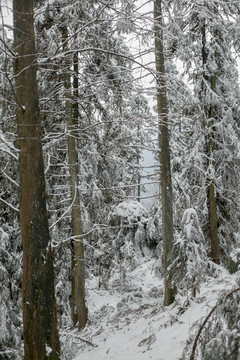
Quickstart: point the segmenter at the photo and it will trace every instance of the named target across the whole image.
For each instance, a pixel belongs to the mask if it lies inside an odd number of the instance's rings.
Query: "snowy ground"
[[[118,281],[116,278],[111,291],[98,290],[97,281],[93,278],[88,285],[89,325],[79,333],[73,331],[72,335],[78,343],[78,352],[75,357],[68,358],[71,360],[105,360],[109,359],[120,360],[176,360],[180,358],[191,328],[194,322],[205,317],[216,302],[217,298],[221,291],[235,288],[239,273],[231,275],[222,267],[218,267],[214,278],[209,278],[206,283],[202,286],[201,291],[194,300],[179,296],[174,304],[168,307],[163,307],[162,302],[163,295],[162,284],[153,271],[153,259],[144,262],[127,276],[125,289],[126,293],[118,290],[122,287],[116,285]]]

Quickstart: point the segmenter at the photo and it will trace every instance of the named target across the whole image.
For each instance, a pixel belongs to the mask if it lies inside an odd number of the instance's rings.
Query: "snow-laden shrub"
[[[148,222],[148,215],[146,210],[143,205],[136,201],[131,200],[127,200],[118,204],[115,209],[113,213],[113,217],[119,227],[119,232],[117,236],[117,243],[119,243],[120,247],[126,247],[126,251],[129,247],[133,247],[133,251],[140,253],[144,256],[144,252],[143,248],[146,243],[146,226]],[[126,243],[130,241],[131,245]]]
[[[218,359],[225,360],[240,360],[240,288],[237,288],[226,294],[226,292],[221,294],[216,305],[211,309],[206,317],[194,324],[194,333],[191,334],[184,348],[181,360],[186,360],[190,359],[199,360],[214,360]]]
[[[179,289],[185,292],[192,289],[192,293],[195,297],[196,291],[199,291],[200,284],[204,279],[206,275],[208,263],[207,254],[202,231],[199,222],[197,213],[195,209],[190,208],[185,210],[182,220],[182,230],[177,236],[177,240],[175,246],[175,252],[177,257],[174,263],[175,271],[174,280]]]
[[[144,208],[142,204],[136,201],[131,200],[127,200],[122,202],[117,205],[113,214],[113,216],[115,216],[119,217],[121,226],[122,225],[127,225],[131,226],[132,225],[136,225],[140,222],[144,224],[145,223],[147,222],[147,217],[148,217],[146,209]]]
[[[240,233],[236,233],[235,235],[234,233],[234,242],[235,248],[234,246],[229,256],[228,265],[228,269],[230,273],[233,273],[240,269]]]
[[[240,293],[236,292],[229,296],[222,296],[219,301],[219,303],[208,325],[205,329],[200,345],[201,359],[212,360],[218,359],[225,360],[240,360]]]
[[[161,207],[156,205],[153,205],[152,210],[151,208],[149,219],[147,225],[147,246],[151,249],[156,249],[160,245],[162,248],[162,244],[160,244],[162,240],[162,220]],[[157,255],[160,259],[159,251]]]
[[[110,278],[116,276],[121,279],[120,283],[124,283],[127,270],[134,269],[137,264],[138,258],[145,255],[145,249],[147,241],[146,228],[148,220],[148,215],[146,210],[138,201],[128,200],[122,202],[115,206],[113,206],[107,218],[107,224],[104,226],[99,226],[95,228],[94,237],[99,240],[90,247],[87,247],[88,254],[88,259],[94,259],[94,263],[89,264],[89,270],[91,267],[91,273],[99,277],[99,286],[108,287],[108,282]]]

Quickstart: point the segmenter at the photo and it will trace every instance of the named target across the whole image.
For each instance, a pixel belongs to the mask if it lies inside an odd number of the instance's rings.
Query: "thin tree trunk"
[[[140,203],[141,199],[141,175],[140,162],[141,158],[140,154],[140,150],[138,148],[137,153],[137,177],[136,175],[137,181],[137,189],[136,194],[137,192],[137,197],[136,197],[138,202]],[[140,129],[140,125],[138,125],[137,130],[138,138],[141,138]],[[142,145],[142,140],[141,143],[140,145]]]
[[[79,111],[78,106],[79,95],[78,91],[79,85],[78,76],[79,72],[78,59],[78,52],[75,52],[73,56],[74,68],[73,88],[73,119],[74,123],[76,126],[77,127],[79,115]]]
[[[154,17],[155,23],[154,27],[155,35],[155,58],[157,77],[157,107],[159,122],[158,128],[159,132],[159,153],[161,176],[161,188],[162,210],[162,224],[163,246],[163,261],[165,285],[164,304],[169,305],[173,302],[176,292],[176,288],[172,283],[173,270],[169,270],[169,267],[174,260],[175,256],[173,250],[173,243],[174,239],[173,230],[172,192],[171,174],[170,165],[170,150],[169,141],[168,120],[167,97],[166,91],[165,68],[164,58],[163,37],[162,8],[162,0],[154,0]]]
[[[214,262],[218,264],[220,263],[219,256],[219,245],[218,238],[217,215],[217,208],[216,193],[216,189],[214,183],[214,179],[210,176],[208,179],[208,194],[209,216],[210,237],[211,243],[211,257]],[[208,162],[208,166],[214,169],[215,163],[213,158],[214,146],[214,140],[213,136],[214,128],[214,111],[215,113],[214,104],[210,108],[208,116],[208,134],[207,138]],[[216,85],[216,76],[212,76],[211,83],[211,90],[215,93]]]
[[[33,19],[33,0],[14,0],[13,4],[14,20],[14,44],[16,56],[14,65],[17,103],[16,117],[18,130],[18,143],[20,150],[19,166],[21,191],[20,202],[20,220],[23,249],[22,305],[23,311],[23,336],[24,340],[25,360],[38,360],[49,359],[56,360],[60,358],[60,349],[57,325],[56,303],[54,289],[54,279],[53,256],[50,239],[46,206],[46,198],[44,172],[41,138],[41,129],[38,93],[36,77],[37,67],[36,62],[35,43]]]
[[[216,263],[220,263],[219,256],[220,258],[219,249],[218,233],[217,220],[217,211],[216,190],[215,186],[214,181],[210,173],[207,180],[207,198],[208,202],[209,222],[209,229],[211,248],[211,256],[212,260]],[[215,164],[213,156],[214,150],[214,126],[215,106],[213,105],[209,106],[205,105],[204,109],[205,113],[205,117],[207,121],[207,127],[206,125],[207,134],[206,138],[207,148],[208,168],[213,171]],[[206,27],[204,23],[202,29],[202,59],[203,69],[206,69],[207,63],[206,36]],[[205,72],[203,76],[205,82],[210,82],[210,87],[212,92],[215,92],[216,88],[216,75],[212,75],[210,81],[208,77]],[[206,86],[203,82],[202,88],[203,96],[203,102],[206,103]]]
[[[75,325],[78,321],[78,327],[80,331],[86,324],[88,315],[85,299],[85,276],[84,255],[84,251],[81,236],[81,220],[80,201],[78,187],[78,156],[76,142],[76,119],[73,118],[73,112],[71,88],[71,77],[70,75],[71,61],[67,62],[67,67],[64,76],[64,80],[66,104],[66,117],[68,133],[68,160],[70,180],[70,187],[72,203],[72,217],[73,233],[74,239],[72,243],[72,300],[71,307],[72,319]],[[62,27],[63,45],[63,50],[67,51],[67,31],[66,27]],[[75,117],[77,111],[75,105]],[[76,79],[74,84],[76,87]]]

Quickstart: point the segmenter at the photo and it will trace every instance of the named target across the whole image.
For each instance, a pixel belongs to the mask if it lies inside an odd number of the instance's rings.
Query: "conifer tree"
[[[214,262],[219,263],[220,259],[226,264],[231,264],[231,252],[237,244],[238,220],[239,213],[238,196],[238,147],[237,143],[239,138],[237,120],[239,110],[235,100],[239,95],[238,75],[233,54],[234,44],[236,44],[236,24],[233,19],[239,10],[239,4],[221,3],[214,1],[205,1],[201,2],[197,1],[176,3],[174,9],[175,19],[172,24],[174,55],[183,62],[183,71],[192,87],[183,101],[182,112],[181,131],[178,136],[179,140],[184,139],[179,148],[184,143],[187,147],[178,154],[185,154],[180,165],[184,174],[178,182],[178,186],[184,190],[187,201],[187,207],[193,207],[197,211],[201,226],[209,243],[210,250],[209,255]]]

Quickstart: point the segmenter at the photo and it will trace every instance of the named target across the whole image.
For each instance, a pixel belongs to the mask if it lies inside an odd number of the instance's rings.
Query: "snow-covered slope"
[[[180,358],[189,335],[195,333],[197,329],[191,330],[192,325],[198,320],[205,317],[215,304],[220,293],[237,287],[236,281],[239,277],[239,272],[231,276],[224,268],[217,266],[214,277],[208,278],[201,288],[200,292],[195,299],[184,297],[179,295],[173,305],[168,307],[163,307],[163,290],[162,283],[156,275],[154,269],[154,260],[143,259],[141,264],[129,274],[123,284],[116,278],[112,280],[111,290],[107,291],[98,289],[96,277],[88,283],[89,322],[86,328],[79,333],[75,329],[71,334],[75,344],[77,343],[78,351],[74,360],[103,360],[107,359],[120,360],[176,360]]]

